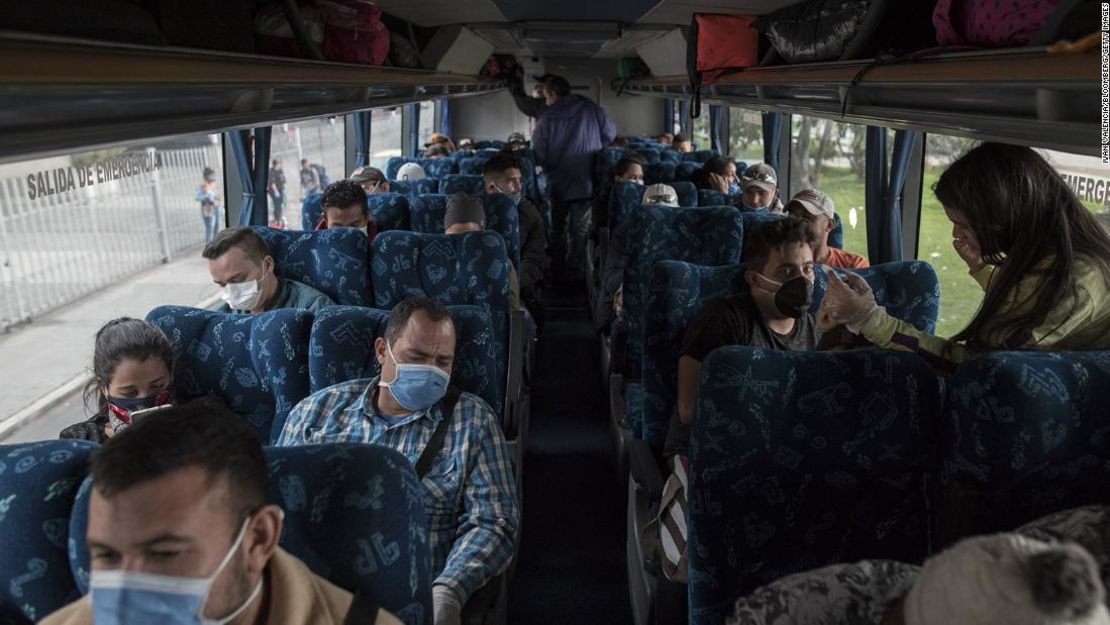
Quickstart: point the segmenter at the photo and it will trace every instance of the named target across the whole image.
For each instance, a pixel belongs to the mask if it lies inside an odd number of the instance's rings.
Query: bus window
[[[859,254],[867,255],[865,200],[865,142],[866,126],[795,115],[792,123],[794,140],[791,153],[790,188],[793,193],[808,188],[815,188],[825,192],[832,198],[843,225],[844,235],[844,249]]]
[[[1099,157],[1080,155],[1038,148],[1038,153],[1048,160],[1086,207],[1098,215],[1104,226],[1110,227],[1110,167],[1104,165]]]
[[[344,171],[345,158],[344,147],[344,117],[322,118],[273,126],[271,158],[280,160],[286,177],[286,210],[283,214],[286,227],[299,228],[301,223],[300,207],[304,197],[313,192],[320,191],[329,183],[346,178],[348,172]]]
[[[193,254],[224,225],[224,210],[227,201],[220,135],[201,134],[160,141],[0,165],[0,330],[39,316],[164,262]]]
[[[762,116],[760,112],[736,107],[731,107],[729,111],[729,152],[734,160],[745,162],[750,165],[764,161],[763,148],[763,139]]]
[[[917,258],[929,262],[937,273],[941,291],[940,310],[936,331],[937,336],[950,337],[962,330],[977,310],[983,298],[983,290],[968,273],[967,267],[954,250],[952,243],[952,225],[932,190],[941,173],[957,158],[975,145],[974,140],[949,136],[928,134],[926,142]]]
[[[370,165],[384,171],[389,158],[402,155],[401,146],[402,112],[400,107],[372,109],[371,114],[371,122]]]
[[[692,140],[699,150],[706,150],[711,149],[712,145],[709,118],[710,120],[709,106],[703,106],[700,116],[691,120]]]
[[[682,108],[679,104],[679,101],[674,100],[672,126],[669,133],[676,135],[682,134],[682,125],[681,112]]]
[[[436,112],[434,100],[428,100],[419,103],[419,122],[418,126],[419,144],[422,148],[430,139],[435,130],[436,124],[435,114]]]

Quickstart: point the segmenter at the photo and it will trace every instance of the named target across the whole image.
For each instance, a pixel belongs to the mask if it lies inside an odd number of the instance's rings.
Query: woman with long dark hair
[[[172,399],[173,353],[170,341],[161,330],[144,320],[122,317],[108,322],[96,333],[92,371],[93,378],[86,387],[84,397],[86,409],[94,413],[91,418],[68,427],[61,432],[60,438],[75,438],[103,442],[130,424],[132,414],[141,410],[168,404]]]
[[[1048,162],[1029,147],[984,142],[954,162],[938,180],[933,190],[953,225],[953,245],[985,292],[983,303],[966,328],[949,340],[927,335],[894,318],[878,307],[867,283],[853,273],[843,281],[830,275],[830,284],[819,315],[824,325],[843,324],[877,346],[912,350],[924,354],[939,371],[946,372],[978,352],[1002,349],[1038,349],[1069,350],[1110,348],[1110,237]]]

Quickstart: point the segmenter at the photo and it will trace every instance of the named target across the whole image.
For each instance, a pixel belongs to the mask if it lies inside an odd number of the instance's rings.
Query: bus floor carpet
[[[632,624],[625,568],[625,519],[626,497],[617,478],[607,417],[607,406],[597,370],[599,341],[592,328],[584,291],[562,289],[547,295],[547,320],[538,354],[537,379],[533,385],[529,442],[524,464],[524,512],[519,558],[509,596],[508,623],[549,624]]]

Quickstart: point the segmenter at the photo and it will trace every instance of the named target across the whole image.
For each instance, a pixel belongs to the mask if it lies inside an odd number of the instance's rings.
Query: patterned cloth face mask
[[[133,423],[133,415],[138,412],[168,405],[170,401],[171,395],[169,390],[164,390],[155,395],[143,397],[127,398],[113,397],[105,393],[105,397],[108,403],[108,415],[109,423],[116,434]]]

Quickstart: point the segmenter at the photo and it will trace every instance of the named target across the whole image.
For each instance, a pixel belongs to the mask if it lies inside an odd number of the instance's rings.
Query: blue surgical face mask
[[[438,367],[430,365],[399,363],[392,353],[391,347],[387,342],[387,350],[396,367],[395,379],[390,382],[379,381],[379,386],[387,388],[401,407],[413,413],[422,412],[429,409],[443,398],[446,393],[450,378],[448,374]]]
[[[741,192],[741,188],[739,184],[735,182],[729,182],[729,195],[736,195]]]
[[[90,580],[90,590],[94,624],[99,625],[121,625],[158,623],[162,625],[223,625],[242,614],[262,591],[261,579],[243,603],[229,615],[214,619],[204,618],[204,609],[216,579],[238,551],[249,523],[249,517],[244,522],[235,541],[215,571],[206,578],[177,577],[122,570],[101,571],[93,569]]]
[[[513,194],[504,191],[499,187],[495,183],[493,186],[497,192],[507,196],[511,198],[515,206],[519,206],[522,199],[522,193],[520,192]]]

